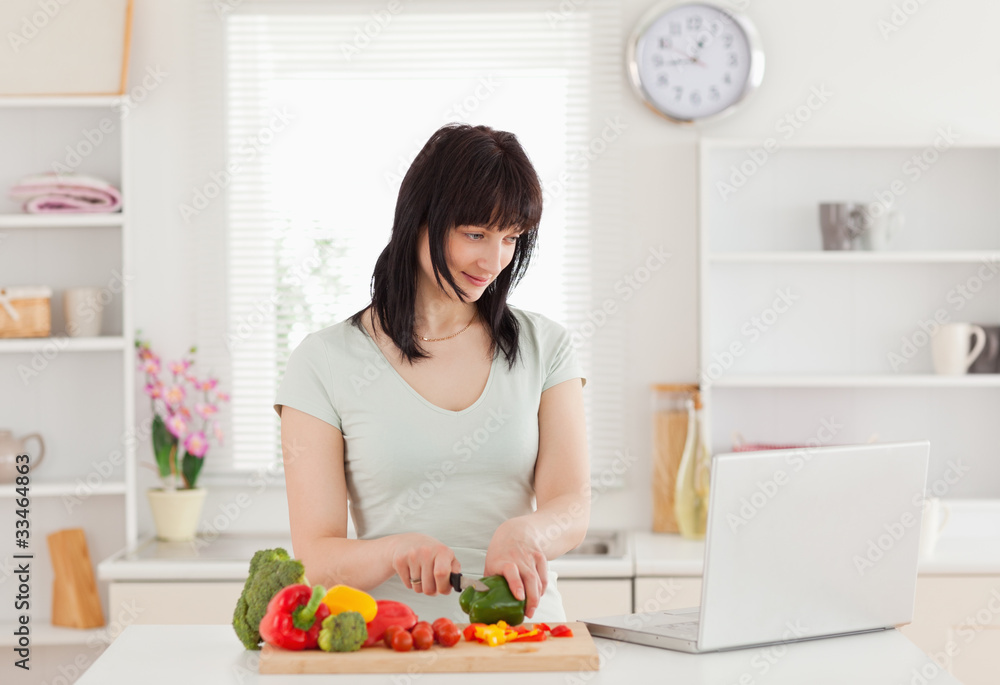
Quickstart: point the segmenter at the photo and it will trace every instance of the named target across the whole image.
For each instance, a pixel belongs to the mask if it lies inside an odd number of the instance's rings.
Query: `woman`
[[[579,544],[588,527],[590,492],[582,388],[585,383],[566,329],[542,315],[508,307],[506,297],[528,267],[541,214],[542,194],[538,176],[514,135],[483,126],[449,125],[437,130],[418,155],[401,183],[390,241],[375,264],[371,304],[347,320],[309,335],[291,355],[274,404],[279,414],[293,548],[312,583],[345,584],[370,591],[376,598],[406,601],[422,618],[464,618],[448,583],[451,571],[478,577],[503,574],[516,597],[527,600],[526,615],[539,621],[566,619],[548,562]],[[347,540],[348,500],[358,539]]]

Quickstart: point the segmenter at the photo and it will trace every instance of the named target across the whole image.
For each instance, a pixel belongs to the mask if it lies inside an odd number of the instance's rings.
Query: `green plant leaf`
[[[195,488],[199,473],[204,463],[204,458],[200,458],[190,454],[185,451],[182,461],[182,474],[186,488]]]
[[[158,467],[160,475],[163,479],[171,476],[170,454],[172,449],[178,444],[178,440],[168,430],[161,416],[158,413],[154,418],[152,428],[152,439],[154,454]]]

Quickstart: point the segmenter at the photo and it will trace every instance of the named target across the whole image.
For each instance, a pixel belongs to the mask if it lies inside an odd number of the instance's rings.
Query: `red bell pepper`
[[[388,600],[378,600],[376,616],[373,620],[367,623],[368,637],[361,647],[371,647],[381,642],[387,628],[391,625],[398,625],[409,631],[417,622],[417,616],[410,607],[400,602]]]
[[[563,624],[564,625],[558,625],[552,628],[550,632],[553,637],[573,637],[573,632],[568,626]]]
[[[326,593],[326,589],[319,585],[312,588],[303,584],[296,584],[285,587],[274,595],[268,604],[267,611],[260,624],[259,629],[261,636],[267,643],[288,650],[299,650],[316,648],[318,637],[323,619],[330,615],[330,608],[321,602]]]
[[[464,638],[468,641],[476,641],[483,642],[480,640],[475,636],[475,630],[477,626],[484,626],[487,624],[477,623],[470,623],[463,631]]]

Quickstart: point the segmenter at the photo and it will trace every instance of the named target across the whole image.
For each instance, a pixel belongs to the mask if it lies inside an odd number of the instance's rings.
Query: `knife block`
[[[93,628],[103,626],[105,622],[83,529],[76,528],[58,531],[47,536],[48,545],[54,573],[51,621],[53,625],[74,628]]]

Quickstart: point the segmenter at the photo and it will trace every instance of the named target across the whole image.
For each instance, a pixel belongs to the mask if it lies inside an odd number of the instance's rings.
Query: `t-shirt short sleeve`
[[[542,388],[543,392],[553,386],[573,378],[580,378],[584,387],[586,380],[576,354],[571,335],[565,327],[551,320],[546,320],[540,332],[543,369],[545,367],[545,377]]]
[[[341,417],[336,407],[331,387],[333,379],[324,341],[317,334],[310,334],[296,348],[289,357],[284,374],[275,397],[274,409],[281,416],[281,406],[288,406],[309,414],[330,424],[342,431]]]

